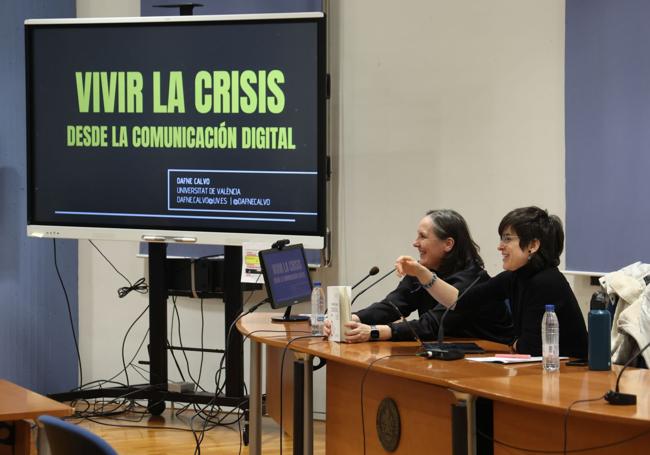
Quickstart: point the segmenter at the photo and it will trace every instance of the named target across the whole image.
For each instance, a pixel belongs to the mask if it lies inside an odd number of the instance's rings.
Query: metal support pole
[[[449,389],[460,403],[452,406],[458,406],[460,410],[464,411],[466,421],[458,424],[458,429],[463,428],[466,434],[466,447],[463,443],[462,447],[468,455],[477,455],[476,434],[476,408],[475,403],[476,397],[472,395]],[[454,432],[454,428],[452,428],[452,435]]]
[[[254,455],[261,455],[261,434],[262,412],[261,369],[261,344],[251,339],[250,344],[250,384],[249,407],[249,422],[250,426],[249,443],[249,454]]]
[[[303,417],[304,413],[304,361],[296,359],[293,364],[293,380],[294,384],[293,391],[293,455],[304,455],[304,421]]]
[[[304,401],[303,425],[304,437],[304,455],[313,455],[313,355],[306,354],[304,358]]]

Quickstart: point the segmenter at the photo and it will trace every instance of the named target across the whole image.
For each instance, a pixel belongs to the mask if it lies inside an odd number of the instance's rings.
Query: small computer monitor
[[[312,285],[303,245],[297,244],[282,247],[259,251],[259,258],[267,292],[272,308],[287,308],[284,317],[278,320],[283,322],[308,319],[308,317],[290,316],[290,309],[292,305],[309,301],[311,297]]]

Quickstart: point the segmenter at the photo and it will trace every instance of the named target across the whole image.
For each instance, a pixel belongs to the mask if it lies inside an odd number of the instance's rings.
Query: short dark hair
[[[519,245],[522,250],[528,248],[531,242],[536,239],[541,243],[538,250],[531,255],[530,262],[535,267],[540,269],[560,265],[560,256],[563,250],[564,240],[563,226],[560,218],[555,215],[549,215],[547,211],[535,206],[513,209],[501,221],[498,230],[500,236],[509,226],[519,238]]]
[[[454,246],[450,252],[445,255],[437,272],[444,277],[465,269],[474,264],[482,269],[484,264],[479,252],[479,246],[472,240],[466,221],[458,212],[448,209],[439,209],[426,212],[433,222],[433,232],[438,238],[443,240],[451,237],[454,241]]]

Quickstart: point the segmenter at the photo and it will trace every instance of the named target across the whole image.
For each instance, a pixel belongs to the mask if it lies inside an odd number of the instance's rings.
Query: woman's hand
[[[323,335],[327,338],[329,338],[331,336],[332,332],[331,321],[328,319],[327,318],[324,322],[323,331]]]
[[[421,285],[430,284],[425,288],[430,295],[440,303],[448,307],[454,304],[458,297],[458,289],[447,283],[442,279],[437,279],[433,272],[428,269],[413,258],[409,256],[401,256],[397,258],[395,265],[398,273],[402,276],[407,275],[412,276],[418,280]],[[433,285],[434,281],[437,284]]]
[[[351,321],[345,324],[346,331],[345,334],[345,341],[349,343],[354,343],[365,342],[370,340],[370,326],[356,321]]]
[[[323,331],[324,336],[328,338],[331,336],[332,332],[331,320],[327,319],[326,319],[324,324]],[[354,322],[358,322],[360,321],[359,317],[355,314],[351,314],[351,321]]]
[[[421,274],[426,273],[430,273],[427,269],[416,260],[409,256],[399,256],[396,261],[395,266],[399,275],[402,276],[408,275],[412,276],[417,277]]]

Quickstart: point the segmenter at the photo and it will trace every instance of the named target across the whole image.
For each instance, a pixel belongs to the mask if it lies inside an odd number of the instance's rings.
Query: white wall
[[[500,271],[496,229],[502,216],[513,207],[536,204],[564,217],[564,0],[413,0],[401,3],[387,0],[332,0],[330,15],[330,61],[333,85],[331,108],[331,146],[334,164],[332,229],[335,234],[334,267],[318,273],[326,284],[352,283],[362,277],[373,264],[387,271],[397,255],[415,253],[411,246],[417,222],[428,208],[454,208],[466,217],[491,275]],[[118,302],[115,289],[124,283],[83,240],[79,249],[79,292],[82,357],[86,378],[104,378],[121,369],[120,343],[127,326],[146,305],[146,298],[136,294]],[[100,247],[132,281],[144,273],[144,262],[136,258],[137,244],[98,241]],[[139,15],[139,1],[106,2],[77,0],[79,15],[102,16]],[[195,345],[199,342],[200,315],[197,301],[183,299],[181,303],[185,343]],[[221,346],[223,313],[220,301],[206,303],[208,346]],[[389,278],[358,303],[361,307],[384,295],[397,283],[397,278]],[[146,321],[141,321],[127,345],[127,352],[133,353],[146,329]],[[325,409],[322,394],[324,373],[319,371],[316,380],[317,400],[315,410]],[[579,300],[584,304],[590,291],[585,277],[575,280]],[[202,382],[209,388],[210,378]]]
[[[374,0],[333,3],[334,38],[339,68],[334,72],[336,140],[339,154],[335,170],[339,176],[338,216],[339,252],[337,262],[340,278],[349,281],[361,276],[373,263],[387,269],[398,254],[414,252],[410,246],[418,220],[428,208],[453,208],[464,214],[481,249],[488,269],[493,275],[502,269],[497,247],[497,222],[513,207],[536,204],[564,217],[564,0],[433,1],[425,0],[402,3]],[[384,295],[396,281],[388,281],[373,297]]]
[[[137,0],[113,0],[109,1],[101,0],[77,0],[76,3],[77,17],[117,17],[140,16],[140,2]]]

